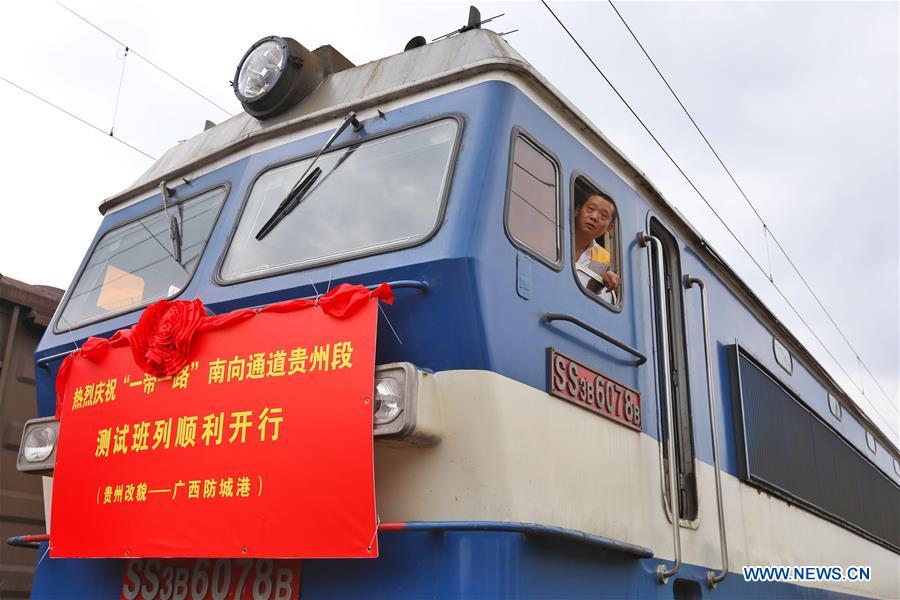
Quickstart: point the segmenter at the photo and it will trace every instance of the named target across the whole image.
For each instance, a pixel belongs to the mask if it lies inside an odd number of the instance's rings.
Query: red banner
[[[168,303],[155,314],[150,306],[136,326],[107,340],[90,340],[60,371],[58,414],[61,422],[53,491],[51,557],[233,557],[309,558],[377,556],[372,437],[372,405],[377,297],[360,286],[342,286],[317,303],[296,301],[214,317],[197,316],[190,303]],[[390,291],[378,295],[390,301]]]

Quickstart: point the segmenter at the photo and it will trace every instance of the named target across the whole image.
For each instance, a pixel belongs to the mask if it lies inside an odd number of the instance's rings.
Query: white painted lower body
[[[661,487],[659,442],[653,437],[630,429],[529,386],[488,371],[450,371],[424,376],[418,399],[438,414],[442,440],[434,446],[421,447],[376,443],[375,461],[378,510],[381,521],[502,521],[538,523],[577,530],[651,548],[659,559],[674,560],[672,527],[666,515]],[[750,486],[723,471],[722,478],[731,577],[741,577],[740,568],[746,565],[776,565],[871,566],[872,582],[817,582],[803,585],[858,595],[900,598],[900,556],[837,525]],[[697,460],[699,515],[695,528],[681,528],[683,562],[718,569],[721,564],[713,466]]]

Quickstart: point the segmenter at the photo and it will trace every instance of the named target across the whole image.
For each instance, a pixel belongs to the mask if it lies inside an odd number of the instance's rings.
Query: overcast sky
[[[488,27],[500,32],[519,29],[506,39],[602,129],[692,222],[897,444],[900,324],[898,113],[898,3],[847,2],[618,2],[619,9],[791,257],[885,391],[868,375],[773,242],[767,250],[763,229],[606,2],[551,2],[552,7],[759,261],[764,266],[847,373],[834,362],[665,157],[539,2],[480,2],[483,17],[506,13]],[[241,110],[228,84],[243,53],[256,39],[273,34],[293,37],[310,49],[329,42],[358,65],[397,52],[417,33],[430,39],[458,28],[465,22],[468,3],[214,2],[127,2],[66,0],[62,2],[234,115]],[[31,283],[67,288],[100,222],[98,202],[126,187],[151,165],[152,160],[0,81],[0,103],[6,116],[0,149],[3,190],[0,208],[0,273]],[[154,157],[200,131],[206,118],[219,123],[229,115],[144,62],[52,1],[4,3],[0,9],[0,74]]]

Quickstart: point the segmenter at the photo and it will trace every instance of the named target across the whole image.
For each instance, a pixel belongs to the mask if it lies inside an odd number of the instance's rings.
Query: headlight
[[[45,461],[52,453],[55,448],[57,430],[53,427],[48,425],[36,428],[29,432],[23,444],[23,457],[27,463],[39,463]]]
[[[246,58],[240,68],[235,83],[238,94],[248,100],[252,100],[272,89],[284,71],[286,52],[286,45],[270,40],[262,43],[255,47]]]
[[[296,104],[311,91],[321,80],[324,75],[320,60],[295,40],[276,36],[269,36],[258,41],[248,50],[238,64],[233,83],[233,89],[244,110],[249,114],[259,119],[275,116]]]
[[[402,437],[413,432],[416,427],[418,370],[410,363],[392,363],[375,367],[375,387],[373,401],[373,432],[375,436],[383,436]]]
[[[373,421],[376,427],[388,424],[395,420],[403,410],[403,394],[402,383],[391,377],[385,377],[377,382],[375,387],[374,410]]]
[[[42,474],[50,474],[54,470],[59,427],[59,423],[53,416],[29,420],[25,425],[17,459],[17,469],[22,472]]]

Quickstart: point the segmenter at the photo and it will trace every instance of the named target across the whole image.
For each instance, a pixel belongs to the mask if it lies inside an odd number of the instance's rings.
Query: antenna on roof
[[[481,28],[481,26],[493,20],[501,17],[505,15],[504,13],[482,20],[480,12],[475,6],[470,6],[467,24],[463,27],[433,39],[432,42],[436,41],[469,31],[473,29]]]
[[[474,5],[470,5],[469,10],[468,21],[466,27],[465,27],[459,31],[462,32],[481,27],[481,16],[480,12]]]

